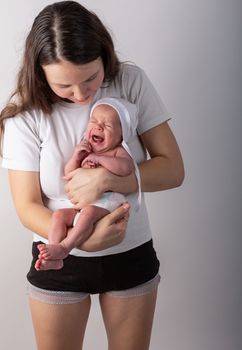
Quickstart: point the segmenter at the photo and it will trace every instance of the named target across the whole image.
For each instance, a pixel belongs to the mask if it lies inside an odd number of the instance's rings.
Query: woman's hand
[[[126,229],[129,216],[129,209],[130,207],[128,203],[124,203],[124,204],[100,220],[98,221],[92,234],[79,248],[79,249],[90,252],[98,251],[106,249],[118,244],[121,243],[125,236]]]
[[[111,174],[105,169],[100,167],[95,169],[87,169],[79,168],[71,172],[63,178],[69,182],[65,185],[65,190],[70,200],[76,209],[80,209],[88,204],[89,204],[96,200],[108,189],[106,183],[106,181]]]

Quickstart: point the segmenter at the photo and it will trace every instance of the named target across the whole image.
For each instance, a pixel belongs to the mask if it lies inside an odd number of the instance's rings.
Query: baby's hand
[[[80,141],[79,145],[76,146],[78,147],[82,150],[88,152],[89,154],[92,150],[91,144],[85,139],[84,139]]]
[[[89,160],[87,160],[84,165],[86,167],[90,169],[93,169],[98,167],[98,164],[95,163]]]
[[[81,165],[82,167],[86,165],[87,166],[90,168],[97,168],[99,165],[98,156],[96,156],[96,155],[92,153],[93,154],[89,154],[83,161]]]
[[[75,150],[74,152],[76,157],[80,159],[83,158],[83,154],[87,155],[88,154],[92,151],[91,146],[87,140],[82,140],[77,146],[76,144]]]

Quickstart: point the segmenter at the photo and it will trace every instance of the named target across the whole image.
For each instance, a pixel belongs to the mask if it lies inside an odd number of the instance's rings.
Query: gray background
[[[242,70],[241,23],[242,3],[238,0],[169,0],[131,1],[92,0],[81,2],[99,15],[112,32],[118,52],[122,60],[131,60],[143,67],[155,85],[172,117],[170,124],[174,131],[182,151],[186,168],[186,179],[182,188],[146,195],[156,249],[161,262],[162,281],[160,285],[151,350],[240,350],[242,346],[241,319],[242,315],[242,276],[241,272],[242,258],[241,250],[242,182],[241,150],[242,116],[241,93],[242,89]],[[16,216],[9,193],[6,170],[1,169],[0,214],[1,225],[0,244],[0,272],[1,276],[0,293],[0,348],[8,350],[20,349],[31,350],[35,347],[26,294],[25,277],[30,262],[31,234],[21,226]],[[53,1],[10,0],[0,5],[0,29],[1,51],[0,80],[0,103],[2,107],[12,89],[21,55],[25,36],[34,18],[41,9]],[[97,298],[94,296],[84,349],[107,349]]]

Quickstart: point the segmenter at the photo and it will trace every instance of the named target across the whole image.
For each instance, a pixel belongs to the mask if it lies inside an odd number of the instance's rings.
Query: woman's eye
[[[86,82],[90,82],[96,79],[97,75],[96,73],[95,75],[86,80]]]
[[[58,88],[63,89],[69,88],[71,86],[69,85],[63,85],[59,84],[58,86],[57,84]]]
[[[88,78],[90,79],[86,80],[87,83],[92,81],[96,78]]]

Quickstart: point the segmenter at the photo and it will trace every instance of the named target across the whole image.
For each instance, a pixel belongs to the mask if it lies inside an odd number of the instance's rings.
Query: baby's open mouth
[[[105,139],[97,135],[92,135],[92,138],[93,142],[98,143],[102,143],[104,140]]]

